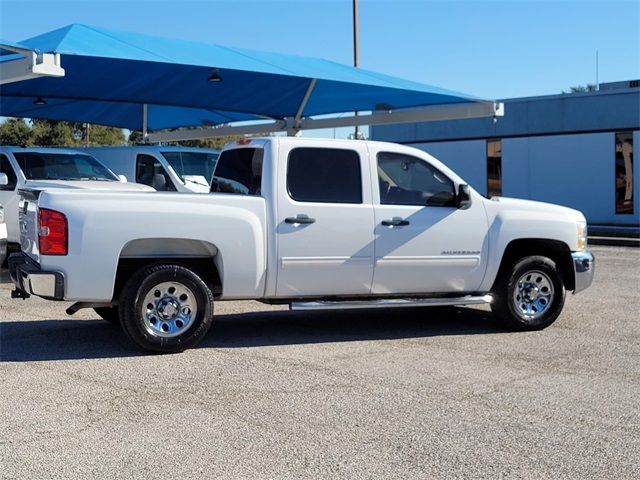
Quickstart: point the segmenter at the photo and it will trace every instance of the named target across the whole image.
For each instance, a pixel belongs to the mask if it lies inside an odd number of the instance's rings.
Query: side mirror
[[[124,175],[118,175],[118,177],[121,183],[127,183],[128,181],[127,177]]]
[[[460,184],[458,190],[457,206],[461,209],[468,209],[472,204],[469,185],[464,184]]]
[[[8,178],[6,174],[4,173],[0,173],[0,186],[7,186],[8,184]]]

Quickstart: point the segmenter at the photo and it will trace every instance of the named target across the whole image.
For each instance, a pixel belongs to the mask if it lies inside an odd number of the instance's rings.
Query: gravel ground
[[[217,321],[201,347],[178,355],[153,356],[141,354],[129,345],[120,330],[84,310],[71,319],[64,314],[65,304],[39,300],[10,300],[8,283],[0,284],[0,474],[2,478],[36,479],[71,478],[412,478],[613,478],[640,479],[640,249],[593,247],[598,262],[595,282],[589,290],[568,299],[562,317],[544,332],[512,333],[502,329],[485,308],[412,309],[313,313],[289,312],[252,302],[217,303]]]

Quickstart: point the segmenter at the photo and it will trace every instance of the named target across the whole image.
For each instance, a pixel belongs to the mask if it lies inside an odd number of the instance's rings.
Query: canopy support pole
[[[233,126],[233,125],[210,128],[191,129],[152,133],[148,137],[150,142],[189,140],[234,135],[243,135],[264,133],[297,131],[305,129],[317,129],[347,127],[357,125],[379,125],[452,120],[482,118],[494,118],[504,116],[504,104],[493,102],[464,103],[385,111],[376,111],[369,114],[363,114],[339,117],[312,119],[314,118],[303,118],[299,120],[298,125],[294,124],[295,118],[289,118],[268,123]]]
[[[148,106],[145,102],[145,104],[143,104],[142,112],[143,116],[142,121],[142,132],[143,142],[147,144],[148,136]]]
[[[292,121],[288,117],[287,122],[287,136],[294,136],[298,135],[301,129],[300,127],[302,115],[316,84],[317,80],[318,79],[312,78],[308,86],[304,96],[299,106],[296,114]]]
[[[63,77],[66,71],[61,67],[60,54],[45,53],[39,54],[31,50],[2,45],[0,44],[1,49],[12,51],[24,57],[0,63],[0,85],[26,80],[33,79],[44,76]]]

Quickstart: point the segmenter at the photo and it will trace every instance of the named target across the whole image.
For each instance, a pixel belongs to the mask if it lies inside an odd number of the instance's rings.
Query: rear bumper
[[[586,251],[580,252],[572,252],[572,257],[574,265],[575,283],[574,294],[584,290],[590,286],[593,280],[595,269],[595,258],[590,252]]]
[[[55,300],[63,300],[64,296],[64,275],[60,272],[50,272],[42,271],[38,264],[22,253],[15,253],[10,255],[8,263],[11,279],[17,289],[11,294],[16,297],[24,297],[30,295],[35,295],[46,299]]]

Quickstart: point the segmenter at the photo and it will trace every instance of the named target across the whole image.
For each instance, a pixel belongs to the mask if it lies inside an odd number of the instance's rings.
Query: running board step
[[[493,297],[489,294],[476,296],[469,295],[460,297],[427,298],[387,299],[373,300],[339,301],[292,302],[290,305],[291,310],[312,310],[343,309],[385,308],[396,307],[437,306],[475,305],[482,304],[489,304],[493,301]]]

